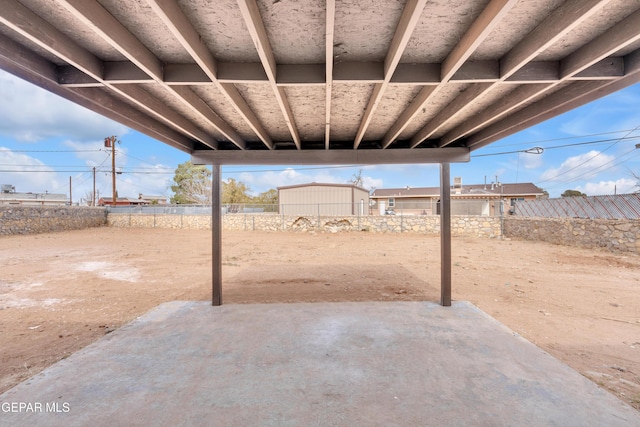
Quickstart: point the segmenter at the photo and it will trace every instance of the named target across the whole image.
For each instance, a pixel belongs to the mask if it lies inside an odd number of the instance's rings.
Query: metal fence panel
[[[570,197],[554,199],[542,199],[516,202],[513,213],[517,216],[530,217],[565,218],[602,219],[640,219],[640,192],[631,194],[577,197]]]
[[[310,216],[340,216],[395,215],[439,215],[439,209],[438,202],[434,200],[429,202],[410,202],[398,201],[392,206],[385,206],[384,211],[380,212],[380,207],[361,203],[322,203],[300,204],[226,204],[221,207],[223,214],[272,214]],[[139,205],[137,206],[106,206],[108,212],[116,214],[141,215],[211,215],[211,205]],[[488,199],[451,200],[451,215],[501,216],[500,201]]]

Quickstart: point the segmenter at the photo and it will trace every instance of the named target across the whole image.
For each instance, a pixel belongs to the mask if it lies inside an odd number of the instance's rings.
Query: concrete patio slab
[[[212,308],[207,302],[174,302],[164,304],[0,396],[0,426],[37,425],[41,426],[112,425],[347,426],[477,425],[640,426],[639,413],[467,302],[455,302],[449,309],[430,302],[227,305]]]

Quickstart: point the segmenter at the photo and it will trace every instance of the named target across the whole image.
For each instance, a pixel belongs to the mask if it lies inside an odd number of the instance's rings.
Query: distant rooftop
[[[499,185],[493,184],[483,184],[461,185],[459,194],[472,196],[481,195],[507,195],[511,196],[538,195],[543,195],[544,191],[532,183],[503,183]],[[370,197],[374,198],[403,197],[427,197],[439,195],[440,191],[440,187],[405,187],[400,188],[376,189]]]

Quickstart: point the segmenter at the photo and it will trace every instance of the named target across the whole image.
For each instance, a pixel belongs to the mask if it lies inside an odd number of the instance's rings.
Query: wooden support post
[[[221,180],[221,164],[212,164],[212,196],[211,200],[212,204],[211,229],[212,233],[212,306],[218,306],[222,305],[222,258],[221,249],[222,227]]]
[[[440,225],[441,247],[441,306],[451,306],[451,212],[450,167],[450,163],[441,163],[440,168],[441,175],[440,184]]]

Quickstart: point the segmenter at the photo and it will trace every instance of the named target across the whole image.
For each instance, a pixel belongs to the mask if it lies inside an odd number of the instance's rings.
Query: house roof
[[[352,188],[364,191],[368,193],[370,192],[366,189],[352,184],[347,184],[325,183],[319,183],[314,182],[310,183],[285,186],[277,187],[277,190],[282,190],[298,188],[313,187],[323,187]]]
[[[66,202],[68,198],[67,194],[51,193],[28,193],[18,192],[4,193],[0,192],[0,199],[6,200],[37,201],[62,201]]]
[[[485,195],[496,196],[521,196],[532,195],[539,196],[544,194],[543,190],[531,183],[520,183],[506,184],[499,185],[483,184],[463,185],[460,189],[460,195],[471,196],[481,196]],[[440,187],[406,187],[402,188],[376,189],[371,195],[371,198],[403,198],[430,197],[439,196],[440,192]],[[459,195],[454,191],[450,194],[453,196]]]
[[[226,0],[205,3],[200,0],[3,0],[0,10],[0,68],[190,154],[195,163],[242,164],[313,164],[422,163],[468,161],[470,151],[640,81],[640,3],[636,0],[410,0],[406,1]]]

